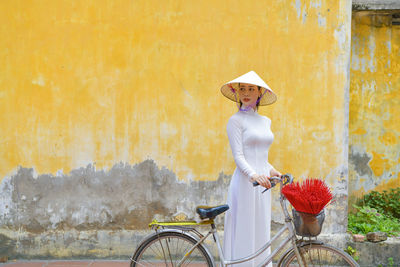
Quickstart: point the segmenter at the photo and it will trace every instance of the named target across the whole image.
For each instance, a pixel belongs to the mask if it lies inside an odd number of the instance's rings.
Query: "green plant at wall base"
[[[390,267],[393,267],[394,265],[394,261],[392,257],[390,257],[389,259],[388,257],[388,262]]]
[[[393,188],[389,190],[385,190],[382,192],[372,191],[364,196],[358,203],[358,205],[371,207],[376,208],[378,212],[394,218],[400,219],[400,187],[396,188]]]
[[[347,253],[352,257],[353,257],[354,260],[357,261],[359,260],[359,257],[356,249],[350,246],[348,246],[347,249],[343,250]]]
[[[361,206],[354,205],[352,206],[358,210],[355,214],[349,214],[348,219],[348,230],[353,233],[358,234],[363,234],[365,235],[370,232],[375,232],[377,231],[384,232],[391,236],[400,235],[400,221],[396,218],[379,213],[376,209],[368,206]]]
[[[389,257],[388,260],[388,266],[390,267],[394,267],[394,261],[392,257]],[[378,267],[383,267],[383,265],[381,264],[379,264]]]

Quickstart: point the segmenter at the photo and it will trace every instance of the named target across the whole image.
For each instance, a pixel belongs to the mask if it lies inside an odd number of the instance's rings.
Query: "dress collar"
[[[244,106],[243,108],[238,111],[248,114],[258,114],[257,111],[257,107],[256,109],[252,108],[251,108],[247,110],[246,109]]]

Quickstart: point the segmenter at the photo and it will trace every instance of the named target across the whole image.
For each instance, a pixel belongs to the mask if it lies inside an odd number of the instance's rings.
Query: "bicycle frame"
[[[208,233],[212,232],[214,239],[217,243],[218,251],[221,261],[221,266],[225,266],[245,262],[251,260],[255,258],[269,248],[273,242],[281,236],[286,230],[290,233],[267,258],[262,262],[260,266],[266,265],[270,263],[275,255],[289,242],[291,241],[294,250],[300,263],[301,259],[300,254],[297,248],[296,241],[297,239],[295,233],[294,227],[292,223],[292,220],[288,213],[284,196],[280,193],[280,204],[285,216],[285,224],[279,230],[264,246],[254,253],[246,257],[238,259],[232,260],[225,260],[223,252],[221,247],[216,229],[214,224],[211,224],[212,230]],[[280,191],[282,188],[282,182],[280,179],[276,179],[280,184]],[[301,266],[305,266],[304,265],[301,261]]]
[[[160,227],[174,228],[189,232],[194,231],[197,236],[199,237],[197,242],[185,255],[178,264],[180,267],[190,255],[196,247],[203,243],[205,239],[212,235],[217,246],[221,264],[221,267],[225,267],[228,265],[232,265],[248,261],[254,259],[270,247],[273,242],[283,235],[286,230],[289,232],[288,236],[284,239],[272,253],[259,265],[262,266],[269,264],[277,253],[282,250],[285,245],[290,242],[300,264],[300,266],[304,266],[296,243],[297,239],[292,221],[292,220],[287,209],[285,198],[281,192],[283,183],[281,179],[273,177],[271,179],[280,183],[280,204],[285,217],[285,223],[273,237],[266,244],[253,254],[243,258],[231,260],[225,260],[216,227],[213,219],[200,222],[193,221],[179,222],[161,222],[153,221],[149,226],[157,229]],[[192,228],[187,228],[190,226],[206,225],[211,224],[211,230],[204,236],[200,234]],[[281,259],[287,255],[284,254]]]

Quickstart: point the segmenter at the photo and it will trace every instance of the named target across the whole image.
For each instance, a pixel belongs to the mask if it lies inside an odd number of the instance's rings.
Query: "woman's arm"
[[[270,168],[270,177],[274,177],[275,176],[280,177],[283,175],[280,172],[275,169],[273,165],[268,162],[266,163],[269,164]],[[269,126],[270,129],[271,127],[271,119],[268,119],[270,118],[263,116],[266,118],[267,122],[267,123]]]
[[[242,128],[241,123],[239,118],[231,117],[228,122],[227,127],[227,132],[230,145],[232,152],[236,165],[241,172],[247,176],[251,182],[251,177],[257,175],[253,168],[249,165],[244,156],[243,150],[242,137]]]

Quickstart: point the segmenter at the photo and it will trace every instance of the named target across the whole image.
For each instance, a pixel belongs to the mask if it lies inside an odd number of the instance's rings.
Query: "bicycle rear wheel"
[[[307,244],[299,248],[303,261],[307,267],[314,266],[324,266],[328,267],[347,266],[354,266],[352,267],[360,266],[354,260],[353,258],[346,253],[334,247],[328,245],[314,244]],[[292,250],[283,260],[282,264],[279,266],[286,267],[299,266],[294,250]]]
[[[166,231],[157,233],[144,240],[138,248],[132,258],[130,266],[133,267],[145,267],[149,266],[156,267],[173,267],[178,266],[178,264],[195,244],[197,243],[197,240],[190,236],[179,232]],[[206,250],[202,244],[199,244],[186,259],[181,266],[200,267],[213,267],[213,261],[207,250]]]

